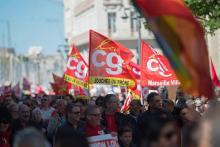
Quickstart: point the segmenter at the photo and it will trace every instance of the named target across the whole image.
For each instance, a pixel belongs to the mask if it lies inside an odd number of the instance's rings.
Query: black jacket
[[[65,123],[58,128],[56,134],[60,132],[58,131],[61,131],[62,129],[65,130],[71,129],[69,130],[73,129],[73,130],[78,132],[82,134],[84,134],[84,130],[85,122],[81,121],[78,123],[77,128],[74,128],[72,124],[70,122],[66,121]]]
[[[137,145],[139,145],[140,139],[139,127],[138,126],[137,118],[135,118],[132,114],[128,114],[127,117],[129,124],[132,128],[132,133],[133,131],[132,135],[133,133],[132,139],[133,137],[133,142]]]
[[[117,112],[115,113],[115,117],[117,128],[118,129],[123,126],[126,125],[130,124],[128,122],[128,118],[123,113]],[[105,116],[105,112],[103,112],[102,115],[101,121],[101,125],[106,127],[108,122],[106,120]]]

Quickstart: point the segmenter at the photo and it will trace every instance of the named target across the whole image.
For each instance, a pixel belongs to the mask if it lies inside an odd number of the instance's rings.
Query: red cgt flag
[[[141,85],[144,86],[169,86],[180,85],[180,83],[177,79],[177,78],[168,61],[165,57],[154,50],[146,43],[144,42],[142,42],[142,48],[141,52],[142,60],[141,67],[143,71],[141,77]]]
[[[135,86],[136,84],[135,88],[132,88],[130,89],[131,93],[133,99],[140,99],[141,97],[141,87],[140,83],[141,75],[141,69],[139,65],[133,62],[130,62],[127,66],[128,71],[131,76],[135,82]]]
[[[122,68],[125,66],[130,62],[134,55],[133,54],[130,50],[124,47],[118,43],[109,39],[106,37],[92,30],[90,30],[90,40],[89,61],[89,83],[92,84],[101,84],[119,86],[134,87],[135,83],[125,68]]]
[[[67,65],[67,68],[64,74],[64,78],[66,82],[71,83],[72,85],[80,87],[84,89],[88,89],[88,66],[86,62],[85,62],[83,58],[74,45],[72,47],[71,53],[70,53]]]

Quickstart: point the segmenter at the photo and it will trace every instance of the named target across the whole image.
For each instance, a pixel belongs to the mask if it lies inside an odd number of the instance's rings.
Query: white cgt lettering
[[[92,63],[95,64],[93,65],[97,67],[101,67],[105,65],[109,66],[105,68],[106,72],[111,75],[117,75],[121,73],[122,73],[122,66],[123,60],[119,55],[114,52],[108,53],[108,54],[103,50],[97,50],[93,52],[92,57]],[[97,59],[98,56],[106,56],[105,60],[107,61],[102,61],[98,62]],[[113,63],[113,58],[116,58],[117,59],[117,63]]]
[[[147,68],[152,71],[155,72],[157,72],[158,71],[160,75],[164,77],[168,77],[172,76],[171,72],[170,74],[166,74],[164,70],[159,63],[158,60],[154,59],[149,59],[151,60],[148,60],[147,64]],[[153,67],[153,63],[154,63],[158,66]]]
[[[72,70],[75,76],[80,79],[84,79],[86,77],[88,70],[88,69],[84,63],[83,62],[83,61],[78,62],[80,61],[76,58],[72,57],[70,57],[68,61],[67,67],[71,70]],[[73,61],[76,63],[78,64],[76,66],[72,66],[71,63]]]

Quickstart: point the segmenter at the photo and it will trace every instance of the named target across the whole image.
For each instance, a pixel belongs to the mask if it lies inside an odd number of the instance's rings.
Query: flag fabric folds
[[[72,46],[72,50],[69,56],[66,70],[64,74],[64,78],[66,82],[73,84],[71,85],[82,87],[80,88],[88,89],[88,66],[86,62],[85,62],[83,58],[74,45]]]
[[[159,53],[155,50],[148,44],[142,41],[141,56],[141,67],[142,71],[141,80],[141,85],[144,86],[175,86],[180,85],[180,83],[177,78],[168,61],[166,58],[166,57]]]
[[[135,83],[135,87],[133,88],[131,88],[129,89],[131,93],[132,98],[135,99],[140,99],[141,97],[141,86],[140,82],[141,78],[141,67],[137,64],[131,61],[127,66],[128,73],[130,74],[133,79]]]
[[[67,82],[62,78],[64,77],[60,77],[54,74],[53,75],[54,83],[50,83],[51,85],[51,87],[55,93],[55,94],[64,95],[68,94],[69,92],[69,86]]]
[[[193,95],[202,95],[211,98],[213,95],[213,85],[210,77],[209,64],[208,53],[203,30],[200,24],[196,20],[193,16],[190,10],[185,5],[183,0],[132,0],[135,6],[139,11],[147,20],[149,24],[150,29],[154,32],[155,36],[165,55],[168,59],[172,67],[175,71],[177,76],[180,81],[182,86],[185,90]]]
[[[130,62],[134,55],[133,54],[130,50],[124,47],[118,43],[92,30],[90,30],[90,36],[89,57],[89,83],[92,84],[101,84],[119,86],[134,87],[135,83],[130,76],[127,71],[124,67],[125,66]]]

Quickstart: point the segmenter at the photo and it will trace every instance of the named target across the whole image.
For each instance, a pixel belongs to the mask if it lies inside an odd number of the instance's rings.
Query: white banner
[[[115,137],[111,136],[113,135],[107,134],[106,135],[102,135],[90,137],[87,138],[89,143],[90,147],[119,147],[117,136]]]

